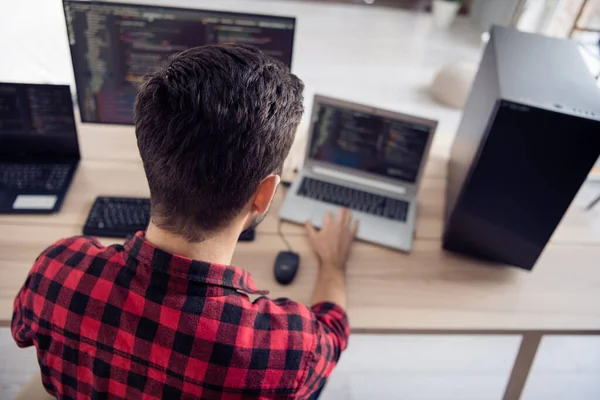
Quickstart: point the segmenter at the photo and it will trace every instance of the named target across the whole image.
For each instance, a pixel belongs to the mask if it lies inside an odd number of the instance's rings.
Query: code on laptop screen
[[[426,151],[429,137],[432,133],[431,126],[376,115],[327,104],[316,104],[318,108],[314,114],[312,130],[313,134],[309,155],[312,159],[331,163],[341,166],[360,170],[411,183],[415,183],[418,176],[422,159]]]
[[[71,94],[68,86],[52,85],[36,85],[0,83],[0,135],[28,135],[61,136],[73,136],[75,132],[75,124]]]

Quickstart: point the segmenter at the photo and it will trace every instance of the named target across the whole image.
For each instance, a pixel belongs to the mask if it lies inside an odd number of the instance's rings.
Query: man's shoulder
[[[32,272],[44,273],[49,268],[55,269],[60,267],[79,268],[84,268],[92,263],[92,261],[98,257],[108,258],[108,253],[113,253],[116,246],[105,247],[95,238],[84,236],[77,236],[59,240],[48,247],[38,256],[34,264]]]
[[[75,236],[73,237],[61,239],[47,247],[38,257],[36,261],[47,259],[58,260],[64,260],[65,257],[69,257],[78,252],[78,253],[93,254],[103,250],[105,247],[94,238],[85,236]]]

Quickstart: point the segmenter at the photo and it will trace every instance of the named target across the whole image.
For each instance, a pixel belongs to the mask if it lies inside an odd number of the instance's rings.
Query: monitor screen
[[[138,87],[146,75],[158,69],[170,55],[196,46],[223,43],[240,43],[254,46],[291,67],[295,25],[294,18],[139,5],[65,0],[64,7],[82,122],[124,124],[132,124],[133,105]]]
[[[68,85],[47,85],[0,83],[0,154],[7,155],[30,155],[36,152],[43,153],[49,156],[55,154],[78,155],[78,151],[75,120],[70,89]]]
[[[376,174],[414,184],[418,177],[420,166],[426,151],[430,135],[434,129],[431,124],[421,124],[393,118],[328,104],[321,104],[317,102],[314,107],[312,126],[312,138],[308,155],[311,159]]]

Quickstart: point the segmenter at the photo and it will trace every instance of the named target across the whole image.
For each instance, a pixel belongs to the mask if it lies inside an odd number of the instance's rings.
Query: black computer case
[[[495,26],[492,30],[461,121],[451,152],[448,170],[443,248],[450,250],[531,270],[595,162],[600,155],[600,92],[591,73],[585,65],[576,42],[520,32],[512,29]]]

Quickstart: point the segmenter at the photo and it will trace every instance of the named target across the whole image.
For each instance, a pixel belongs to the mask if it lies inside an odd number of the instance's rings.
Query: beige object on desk
[[[478,66],[474,63],[462,61],[443,67],[437,74],[431,86],[431,92],[434,98],[444,104],[454,108],[461,109],[464,107],[468,98],[473,81],[477,72]]]
[[[414,250],[409,254],[393,251],[365,243],[356,243],[348,267],[348,314],[354,332],[373,333],[411,333],[522,334],[524,339],[506,394],[507,399],[518,398],[541,337],[545,334],[600,334],[600,275],[597,270],[600,257],[600,237],[586,223],[584,214],[576,208],[569,210],[533,271],[528,272],[483,262],[442,251],[441,240],[446,181],[446,161],[439,156],[447,153],[448,141],[439,140],[434,142],[421,187]],[[82,228],[95,197],[99,195],[148,196],[148,190],[131,127],[104,127],[80,126],[80,140],[84,158],[60,213],[47,216],[32,216],[0,215],[0,326],[9,326],[13,301],[37,255],[57,239],[81,234]],[[285,296],[307,304],[317,275],[318,263],[309,247],[302,227],[285,223],[283,230],[293,249],[301,254],[302,266],[293,285],[279,286],[273,278],[272,267],[276,253],[285,246],[277,234],[277,212],[284,193],[280,190],[265,221],[259,226],[256,242],[239,244],[232,263],[247,269],[253,276],[258,287],[271,290],[272,297]],[[101,239],[105,245],[123,240]],[[295,153],[294,160],[303,157]],[[294,152],[303,150],[299,145]]]

